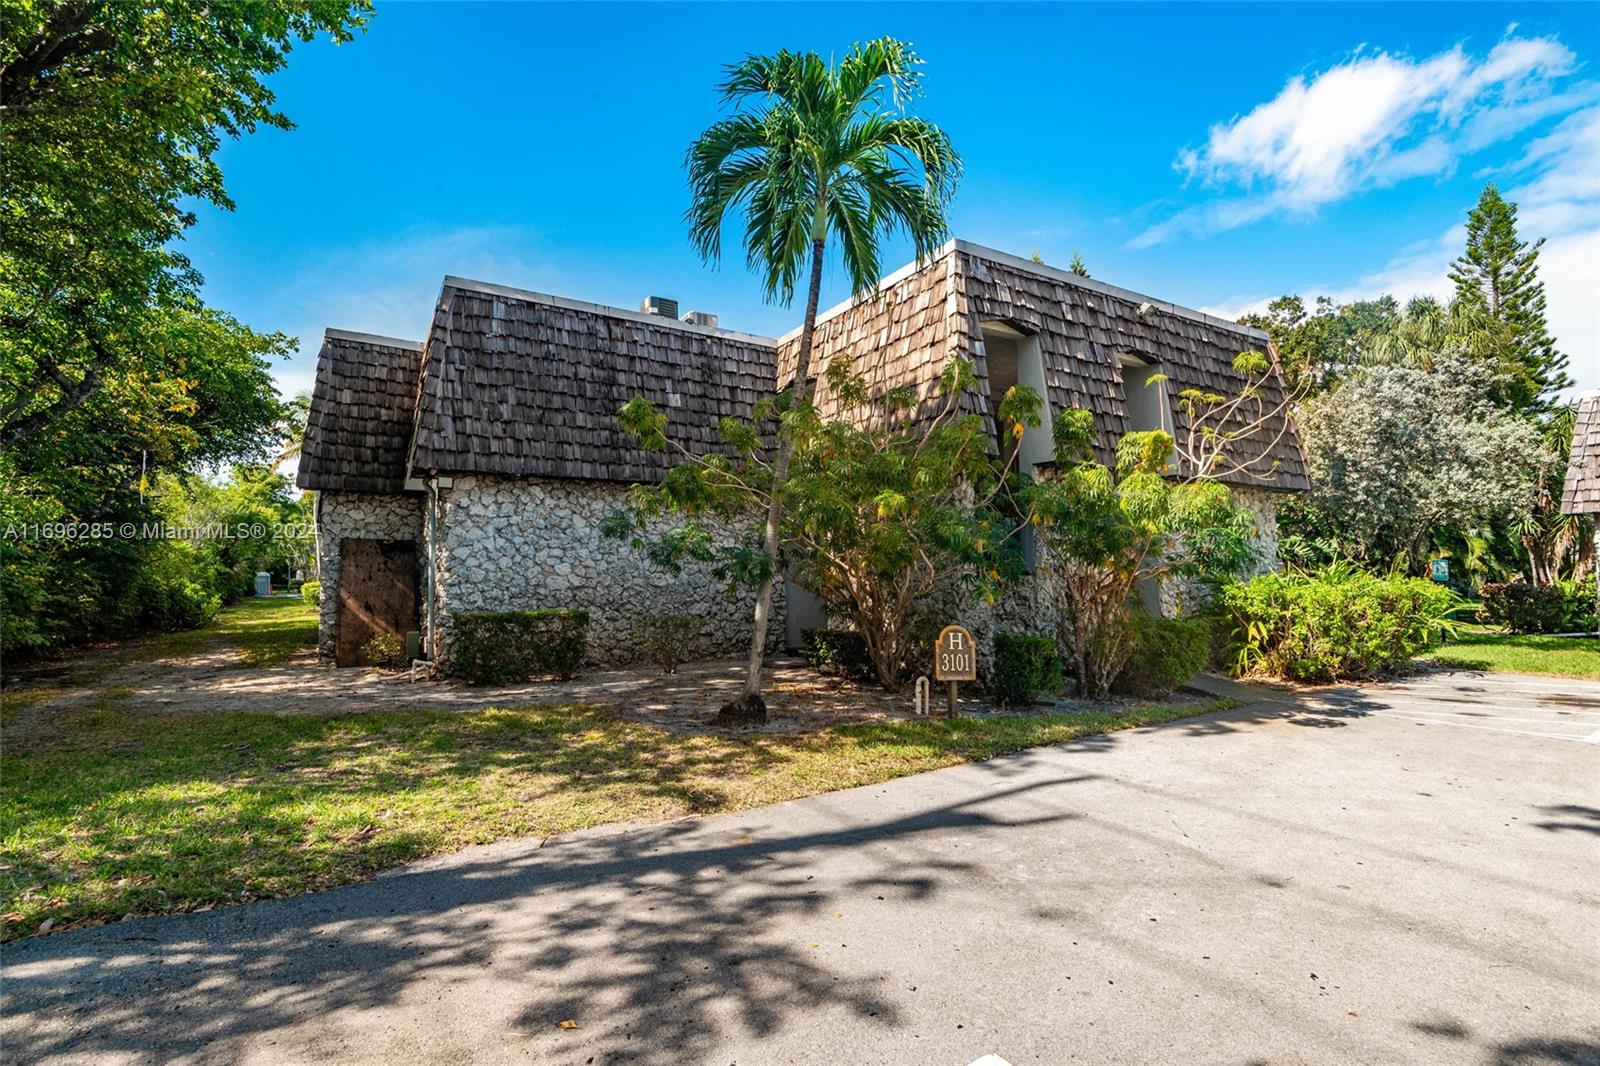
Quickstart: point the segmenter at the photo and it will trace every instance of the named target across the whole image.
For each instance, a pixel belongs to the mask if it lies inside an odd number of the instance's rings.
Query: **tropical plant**
[[[993,599],[1005,581],[1020,574],[1021,559],[1011,535],[1019,526],[1000,501],[1017,450],[1008,446],[1029,426],[1039,426],[1039,396],[1028,386],[1015,386],[1000,400],[995,411],[1010,458],[1001,466],[989,454],[993,443],[980,415],[961,412],[961,398],[976,386],[971,363],[956,359],[941,374],[935,407],[929,408],[907,387],[875,394],[844,359],[835,359],[827,370],[829,393],[838,405],[837,417],[826,422],[797,422],[795,463],[785,493],[784,540],[789,571],[797,583],[823,600],[832,616],[848,619],[863,637],[881,685],[897,687],[928,642],[918,640],[917,607],[938,591],[960,600],[971,593]]]
[[[1360,358],[1363,349],[1362,338],[1383,331],[1399,312],[1395,299],[1386,295],[1373,300],[1339,304],[1327,297],[1318,297],[1309,312],[1302,297],[1287,295],[1271,301],[1264,312],[1240,316],[1239,323],[1266,331],[1272,341],[1288,388],[1295,393],[1314,392],[1334,386]]]
[[[1264,574],[1222,590],[1220,604],[1232,620],[1236,656],[1233,667],[1238,674],[1256,673],[1310,682],[1368,678],[1402,666],[1453,631],[1450,615],[1461,603],[1452,591],[1424,579],[1374,576],[1345,562],[1313,572],[1295,571]]]
[[[790,390],[774,408],[782,420],[762,502],[762,562],[745,690],[746,699],[759,697],[763,659],[779,557],[779,528],[794,444],[788,421],[809,409],[815,391],[811,355],[825,256],[830,240],[838,245],[839,261],[854,293],[875,286],[880,274],[879,242],[902,232],[922,259],[947,236],[946,208],[959,174],[961,161],[940,128],[907,111],[920,89],[921,61],[908,43],[885,37],[855,46],[835,65],[813,52],[780,51],[773,55],[751,55],[729,67],[719,88],[724,102],[740,109],[707,129],[689,148],[686,157],[692,200],[687,216],[692,242],[708,263],[721,258],[722,232],[731,215],[743,215],[746,263],[761,275],[767,299],[790,303],[803,274],[807,277],[806,306]]]
[[[271,464],[274,470],[301,456],[309,420],[311,395],[302,391],[283,404],[283,412],[276,430],[281,442],[278,452]]]
[[[606,519],[604,534],[628,538],[656,564],[675,568],[686,558],[706,562],[733,587],[757,588],[769,573],[761,549],[717,534],[770,490],[782,497],[780,540],[790,576],[826,603],[831,616],[849,620],[864,643],[879,683],[896,688],[917,656],[917,605],[934,592],[993,596],[1021,562],[1011,536],[1019,524],[1000,506],[1009,467],[996,463],[981,415],[961,412],[961,396],[976,385],[971,363],[954,360],[940,376],[938,407],[923,409],[910,388],[874,393],[846,359],[835,359],[827,369],[829,391],[837,405],[837,417],[824,421],[809,406],[787,420],[794,461],[781,489],[769,488],[775,446],[758,431],[762,411],[751,420],[724,419],[721,429],[727,451],[696,459],[666,437],[666,418],[640,398],[624,407],[622,423],[648,451],[674,446],[685,459],[655,485],[634,487],[627,505]],[[1038,393],[1026,386],[1015,386],[996,407],[1008,444],[1029,427],[1040,425]],[[670,527],[661,522],[670,515],[682,520]]]
[[[1051,577],[1059,598],[1060,640],[1072,660],[1080,689],[1087,696],[1107,693],[1128,660],[1135,591],[1141,581],[1173,578],[1219,581],[1246,571],[1256,559],[1254,516],[1234,504],[1226,487],[1215,481],[1173,482],[1167,476],[1173,450],[1172,437],[1162,432],[1127,433],[1118,443],[1115,469],[1105,467],[1093,458],[1094,422],[1091,412],[1075,408],[1062,410],[1053,421],[1057,474],[1026,491],[1028,513],[1042,544],[1041,569]]]
[[[1175,451],[1181,460],[1180,475],[1189,480],[1217,479],[1271,481],[1277,474],[1279,445],[1292,436],[1292,411],[1306,391],[1303,383],[1298,391],[1279,388],[1275,399],[1270,396],[1269,386],[1283,383],[1277,367],[1269,357],[1257,351],[1242,351],[1232,360],[1233,369],[1244,378],[1244,384],[1232,396],[1203,388],[1185,388],[1174,397],[1177,407],[1185,413],[1184,428],[1174,439]],[[1166,379],[1159,374],[1147,378],[1146,388]]]
[[[1529,510],[1514,521],[1513,530],[1526,554],[1528,580],[1537,585],[1552,584],[1567,574],[1576,577],[1582,549],[1593,539],[1593,517],[1562,513],[1561,505],[1565,478],[1572,447],[1576,416],[1576,405],[1564,404],[1554,408],[1542,423],[1542,463],[1536,479],[1534,500]]]

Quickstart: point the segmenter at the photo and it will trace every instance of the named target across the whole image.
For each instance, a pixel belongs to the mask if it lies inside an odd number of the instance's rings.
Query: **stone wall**
[[[423,500],[421,496],[363,494],[327,491],[320,493],[316,503],[317,546],[319,576],[322,584],[319,620],[319,655],[328,660],[334,656],[337,638],[339,559],[340,541],[345,538],[395,539],[418,541],[420,560],[423,522]]]
[[[639,661],[646,655],[638,639],[638,618],[645,613],[696,614],[701,619],[698,631],[687,635],[687,659],[744,655],[748,648],[754,600],[753,590],[728,597],[723,583],[704,564],[686,564],[677,575],[655,566],[625,540],[604,540],[598,530],[603,519],[624,501],[629,486],[611,482],[457,476],[451,488],[440,490],[433,557],[437,581],[438,659],[448,666],[451,615],[456,611],[584,608],[590,612],[589,664],[618,665]],[[773,618],[769,627],[769,650],[780,650],[785,640],[782,582],[775,589]]]
[[[1252,512],[1255,517],[1256,529],[1255,543],[1258,553],[1255,567],[1241,578],[1245,579],[1279,569],[1281,564],[1278,554],[1278,534],[1276,518],[1278,493],[1255,487],[1229,486],[1233,501]],[[1162,615],[1170,617],[1191,613],[1205,602],[1206,589],[1194,582],[1179,577],[1163,582],[1161,590]]]

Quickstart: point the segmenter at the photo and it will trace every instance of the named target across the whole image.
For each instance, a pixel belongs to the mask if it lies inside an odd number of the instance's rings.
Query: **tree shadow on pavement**
[[[1536,809],[1548,815],[1561,817],[1549,820],[1532,823],[1535,827],[1552,832],[1567,832],[1572,831],[1600,835],[1600,808],[1574,804],[1540,806]]]
[[[488,846],[478,855],[423,863],[363,885],[245,907],[124,923],[7,945],[6,1044],[10,1061],[35,1061],[61,1055],[132,1054],[164,1062],[229,1060],[270,1032],[275,1053],[290,1061],[323,1053],[313,1034],[329,1039],[329,1016],[360,1022],[363,1012],[392,1005],[411,1018],[426,991],[470,988],[475,981],[510,978],[521,1002],[501,1005],[536,1059],[672,1064],[696,1061],[730,1036],[770,1034],[795,1012],[842,1011],[866,1024],[893,1025],[897,1010],[881,991],[889,975],[836,975],[824,952],[775,928],[797,915],[826,923],[835,912],[934,897],[971,867],[937,850],[882,847],[961,829],[989,833],[1070,819],[1053,804],[1037,817],[1002,821],[981,809],[987,802],[1091,779],[1083,775],[998,788],[982,796],[872,823],[784,835],[756,828],[734,837],[727,820],[678,822],[632,830]],[[850,877],[813,880],[819,857],[848,848],[854,859]],[[494,1011],[485,1002],[464,1003],[461,1022]],[[358,1048],[342,1028],[335,1039]],[[371,1021],[375,1035],[392,1028]]]

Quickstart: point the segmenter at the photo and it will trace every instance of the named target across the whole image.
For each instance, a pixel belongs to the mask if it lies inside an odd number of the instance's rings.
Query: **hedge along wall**
[[[321,493],[317,502],[318,560],[321,584],[321,601],[319,613],[319,656],[329,659],[333,658],[337,638],[339,547],[342,538],[366,538],[417,541],[419,566],[418,582],[419,602],[426,598],[422,544],[424,504],[422,495],[386,495],[327,491]]]
[[[727,597],[724,584],[704,565],[688,564],[677,574],[655,567],[625,540],[603,540],[598,531],[603,518],[624,501],[629,485],[614,482],[457,476],[451,488],[440,491],[435,559],[441,661],[449,668],[452,616],[458,612],[584,608],[589,613],[587,666],[624,665],[643,661],[647,652],[639,630],[641,614],[695,614],[701,617],[700,631],[687,638],[687,660],[744,654],[748,649],[754,603],[753,590]],[[786,634],[781,581],[774,594],[774,615],[768,630],[769,651],[780,650]]]

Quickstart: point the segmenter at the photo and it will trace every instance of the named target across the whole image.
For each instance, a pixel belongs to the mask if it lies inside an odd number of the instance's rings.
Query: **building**
[[[447,277],[426,339],[415,342],[328,330],[322,350],[297,484],[317,491],[318,550],[324,589],[320,647],[339,663],[357,662],[361,643],[374,632],[416,632],[422,653],[448,663],[452,614],[463,610],[585,607],[591,611],[590,657],[599,664],[636,658],[635,619],[643,612],[694,613],[702,618],[695,654],[735,653],[749,639],[751,597],[729,596],[704,568],[669,574],[651,567],[629,544],[601,539],[598,526],[634,483],[659,479],[670,456],[639,450],[616,422],[617,409],[642,394],[669,416],[669,437],[694,451],[715,448],[718,419],[748,413],[759,398],[792,379],[798,331],[778,340],[719,329],[714,316],[693,312],[679,318],[673,302],[654,297],[631,311]],[[1240,351],[1267,352],[1267,337],[1258,331],[966,242],[952,241],[927,259],[891,274],[876,290],[819,315],[812,371],[843,355],[875,384],[911,387],[930,399],[949,358],[972,358],[979,385],[962,402],[989,420],[991,398],[1018,382],[1038,388],[1051,411],[1076,405],[1096,413],[1104,459],[1128,429],[1165,428],[1181,439],[1191,428],[1176,396],[1189,388],[1235,396],[1247,382],[1233,364]],[[1221,476],[1258,515],[1264,567],[1275,565],[1275,499],[1306,487],[1303,459],[1275,371],[1254,400],[1268,416],[1254,435],[1231,442]],[[989,616],[962,619],[980,631],[997,624],[1046,632],[1053,626],[1038,588],[1024,587]],[[822,621],[819,606],[799,588],[780,588],[773,640],[795,642],[802,627]],[[1047,431],[1024,438],[1023,468],[1046,464]],[[823,383],[817,401],[826,416],[832,403]],[[1164,590],[1151,589],[1146,598],[1157,607]]]

